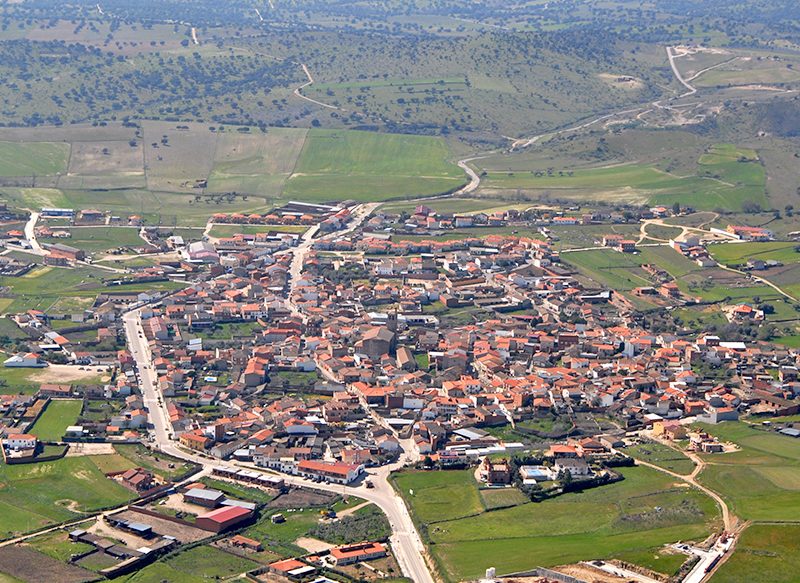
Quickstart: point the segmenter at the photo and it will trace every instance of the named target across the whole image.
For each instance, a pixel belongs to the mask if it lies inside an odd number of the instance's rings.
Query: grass
[[[479,496],[472,470],[457,471],[427,472],[407,472],[396,474],[394,478],[396,487],[406,499],[411,501],[411,506],[417,519],[427,524],[479,514],[484,510]]]
[[[0,536],[7,537],[39,528],[54,523],[76,518],[83,512],[123,504],[132,498],[132,493],[120,485],[106,478],[88,457],[67,457],[57,461],[13,466],[0,465]]]
[[[0,141],[0,177],[17,177],[39,175],[52,175],[66,172],[70,148],[69,144],[44,142],[31,142],[23,143]]]
[[[715,583],[790,583],[797,580],[797,574],[800,570],[800,525],[783,525],[773,524],[767,525],[753,524],[745,530],[738,541],[733,554],[719,569],[713,579]]]
[[[482,503],[485,509],[490,510],[520,505],[530,501],[518,488],[482,488],[479,492]]]
[[[30,431],[42,441],[61,441],[67,427],[74,424],[81,412],[83,404],[82,400],[51,400],[48,404],[46,409],[38,419]]]
[[[447,161],[450,154],[447,145],[442,139],[422,136],[383,134],[356,131],[310,130],[293,174],[286,184],[284,196],[288,198],[315,201],[350,199],[373,201],[440,193],[457,187],[465,181],[464,176],[458,167]]]
[[[627,448],[626,452],[631,456],[683,475],[687,475],[691,473],[695,467],[693,462],[683,454],[669,447],[659,443],[651,443],[649,442],[640,444]]]
[[[122,247],[137,247],[145,244],[139,235],[138,228],[122,227],[74,227],[70,229],[71,238],[63,241],[67,245],[78,248],[90,253],[105,251]]]
[[[769,242],[761,243],[749,242],[747,243],[731,243],[711,245],[709,249],[715,259],[719,262],[731,266],[739,265],[745,263],[750,259],[773,260],[786,264],[800,262],[800,253],[796,252],[797,243],[787,242]]]
[[[107,289],[103,281],[113,274],[91,267],[80,267],[70,269],[47,267],[38,267],[20,278],[0,277],[0,286],[9,286],[14,301],[5,308],[5,313],[18,313],[29,309],[52,310],[67,313],[87,307],[100,292]],[[139,286],[123,286],[118,291],[128,292],[182,288],[182,283],[169,282],[154,282]]]
[[[539,169],[504,171],[489,169],[481,190],[490,194],[504,193],[519,190],[541,194],[546,192],[555,197],[583,200],[623,200],[656,204],[671,204],[677,202],[701,209],[728,208],[738,209],[748,200],[768,207],[765,190],[766,174],[757,156],[750,150],[739,149],[729,144],[718,144],[709,148],[697,161],[693,173],[681,174],[666,171],[655,164],[637,162],[596,167],[577,167],[550,173],[534,174]]]
[[[30,394],[36,393],[40,387],[40,383],[32,380],[30,377],[41,371],[38,369],[14,368],[5,368],[0,365],[0,380],[3,384],[0,388],[0,393],[5,394],[15,394],[19,393]]]
[[[708,465],[698,477],[701,482],[727,499],[733,513],[745,520],[768,520],[783,521],[800,520],[800,443],[793,439],[774,432],[758,429],[741,422],[728,422],[714,426],[703,426],[704,429],[721,440],[736,443],[740,448],[739,452],[705,456]]]
[[[178,570],[163,562],[158,562],[148,566],[141,570],[121,580],[127,583],[162,583],[165,581],[172,583],[201,583],[206,580],[203,576],[198,576]]]
[[[451,490],[451,499],[462,500],[471,485],[464,472],[440,472],[399,474],[397,482],[403,495],[409,502],[415,519],[432,543],[429,547],[448,581],[477,578],[488,566],[495,566],[499,572],[512,572],[539,566],[551,566],[585,560],[619,557],[630,559],[632,553],[653,553],[656,547],[679,540],[700,540],[718,523],[718,513],[714,502],[699,491],[675,486],[673,479],[648,467],[623,468],[624,481],[579,493],[568,494],[538,504],[528,503],[505,509],[471,515],[472,503],[460,505],[470,507],[469,511],[440,505],[431,509],[428,493],[439,494],[441,474],[456,474],[447,481],[457,489]],[[406,488],[413,483],[420,495],[409,496]],[[666,571],[675,565],[667,561]]]
[[[259,567],[258,563],[226,552],[211,546],[206,545],[192,548],[167,560],[166,564],[177,571],[192,575],[196,573],[202,573],[202,578],[221,579],[231,577]]]
[[[37,550],[55,559],[63,562],[67,562],[73,554],[79,554],[90,550],[95,547],[88,544],[79,542],[74,542],[69,539],[67,532],[61,530],[57,530],[29,540],[28,543]]]

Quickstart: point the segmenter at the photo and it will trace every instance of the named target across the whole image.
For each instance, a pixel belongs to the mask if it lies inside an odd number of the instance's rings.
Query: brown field
[[[0,549],[0,572],[30,583],[81,583],[98,579],[96,574],[78,567],[68,565],[25,546],[7,546]]]

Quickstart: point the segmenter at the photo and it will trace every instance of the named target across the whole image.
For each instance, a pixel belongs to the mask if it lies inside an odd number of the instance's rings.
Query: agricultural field
[[[61,441],[68,426],[74,425],[81,412],[83,404],[82,400],[51,400],[44,411],[31,429],[31,433],[35,435],[42,441]]]
[[[7,177],[37,175],[52,175],[66,172],[70,149],[69,144],[46,142],[39,142],[19,143],[4,141],[0,141],[0,177]]]
[[[479,192],[501,196],[520,192],[544,199],[550,197],[559,199],[658,204],[671,205],[676,202],[702,209],[740,209],[745,202],[756,203],[763,207],[767,206],[765,189],[766,175],[755,151],[735,147],[729,144],[715,144],[699,156],[691,172],[664,169],[655,163],[628,162],[594,166],[569,166],[555,171],[552,167],[540,168],[531,165],[527,172],[521,169],[509,171],[485,167],[487,174]]]
[[[447,581],[456,581],[479,577],[488,566],[495,566],[499,572],[512,572],[539,566],[551,566],[585,560],[619,557],[628,560],[638,560],[642,566],[672,574],[682,562],[658,551],[662,545],[679,540],[702,540],[719,522],[718,512],[713,501],[698,491],[676,486],[672,478],[644,467],[622,469],[625,479],[620,482],[579,493],[572,493],[539,503],[529,503],[490,512],[483,512],[471,472],[429,472],[401,473],[396,476],[396,486],[411,507],[413,517],[431,543],[429,548]],[[467,495],[466,503],[458,505],[451,502]]]
[[[284,193],[285,198],[315,201],[351,199],[369,201],[377,201],[403,197],[415,197],[445,192],[461,186],[465,181],[463,172],[447,160],[450,154],[445,142],[439,139],[420,136],[381,134],[361,132],[326,130],[310,130],[292,175],[288,180]]]
[[[0,465],[0,537],[5,538],[50,524],[65,521],[80,516],[81,512],[123,504],[133,497],[132,493],[120,485],[106,478],[88,457],[67,457],[56,461],[12,466]]]
[[[772,260],[787,264],[800,262],[800,253],[796,250],[798,243],[776,241],[760,243],[752,242],[718,244],[707,247],[716,261],[731,266],[736,266],[744,264],[750,259]]]
[[[253,235],[272,232],[301,234],[308,230],[308,226],[298,225],[276,225],[272,226],[266,225],[237,225],[215,224],[209,233],[209,237],[222,238],[228,238],[238,234],[249,235]]]
[[[73,128],[0,128],[0,177],[10,177],[0,188],[0,195],[14,207],[38,209],[43,206],[77,208],[95,208],[121,215],[140,214],[149,224],[176,225],[202,225],[215,212],[266,212],[277,202],[292,200],[326,201],[347,199],[374,200],[431,195],[452,190],[465,183],[465,175],[451,160],[450,148],[443,138],[358,131],[291,128],[266,128],[246,131],[194,123],[179,124],[146,120],[140,129],[115,125],[94,128],[79,124]],[[61,142],[35,141],[47,137]]]
[[[792,438],[768,431],[755,428],[741,422],[728,422],[714,426],[702,426],[706,431],[724,441],[730,441],[739,446],[740,450],[732,453],[702,456],[708,464],[698,477],[702,483],[722,496],[729,502],[732,512],[742,520],[765,521],[787,521],[800,520],[800,443]]]
[[[114,446],[115,454],[93,455],[88,457],[97,468],[104,474],[114,472],[122,471],[138,467],[146,469],[167,479],[174,479],[184,475],[192,469],[192,464],[158,452],[152,453],[143,446],[138,444],[120,444]]]

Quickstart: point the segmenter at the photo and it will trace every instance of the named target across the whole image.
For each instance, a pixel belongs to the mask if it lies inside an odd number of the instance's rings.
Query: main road
[[[389,481],[389,475],[404,466],[406,457],[416,455],[410,439],[402,442],[405,450],[398,462],[371,470],[371,480],[375,488],[368,489],[362,485],[355,487],[313,482],[297,476],[281,475],[287,484],[324,490],[344,495],[354,495],[373,503],[383,511],[389,520],[392,529],[391,542],[394,555],[404,575],[417,583],[435,583],[425,559],[426,549],[402,498],[397,494]],[[153,370],[150,349],[141,321],[141,307],[122,315],[129,350],[137,363],[140,389],[148,415],[155,446],[164,453],[198,464],[206,471],[218,466],[230,468],[251,467],[245,464],[213,459],[193,453],[178,446],[169,417],[166,401],[158,390],[157,377]],[[295,250],[291,267],[292,281],[290,292],[302,270],[308,252],[313,244],[318,227],[314,227],[305,234],[301,243]],[[348,229],[335,233],[339,235],[353,231],[368,217],[377,205],[372,203],[356,206]],[[293,312],[299,313],[299,309],[288,302]]]

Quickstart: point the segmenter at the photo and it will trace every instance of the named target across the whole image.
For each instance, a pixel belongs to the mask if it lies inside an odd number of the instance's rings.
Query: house
[[[3,440],[3,444],[7,449],[18,450],[35,449],[37,445],[38,441],[36,436],[29,434],[11,433]]]
[[[36,353],[18,353],[4,361],[4,367],[23,368],[42,368],[48,366],[46,362],[42,361]]]
[[[330,555],[335,565],[342,566],[384,557],[387,555],[386,549],[383,544],[374,542],[366,542],[364,543],[336,547],[330,550]]]
[[[329,462],[313,460],[301,460],[297,465],[297,473],[302,476],[307,478],[314,479],[320,478],[326,481],[342,484],[347,484],[352,482],[357,479],[364,469],[364,465],[349,464],[338,462]]]
[[[229,542],[231,545],[255,552],[259,552],[263,550],[263,545],[259,541],[240,535],[236,535],[229,540]]]
[[[480,479],[489,484],[510,484],[512,480],[512,474],[510,465],[507,459],[492,461],[489,457],[485,457],[482,463],[480,471]]]
[[[592,472],[587,462],[581,458],[557,458],[555,461],[554,468],[557,473],[568,472],[572,477],[581,476],[588,476],[592,474]]]

